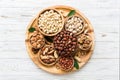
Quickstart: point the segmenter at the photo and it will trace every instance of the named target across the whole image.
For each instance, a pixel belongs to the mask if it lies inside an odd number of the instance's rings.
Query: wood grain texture
[[[27,80],[44,80],[46,76],[46,80],[89,80],[119,80],[119,30],[119,17],[120,11],[119,13],[120,5],[119,7],[120,1],[118,0],[93,0],[91,1],[85,0],[38,0],[0,0],[0,51],[0,80],[22,80],[20,79]],[[65,75],[53,75],[45,72],[34,65],[34,63],[30,60],[26,50],[24,39],[25,39],[25,35],[26,27],[31,20],[38,12],[44,8],[55,5],[62,5],[60,4],[71,6],[76,8],[80,10],[90,21],[94,27],[95,33],[95,50],[93,55],[91,59],[86,66],[79,71],[71,74]]]

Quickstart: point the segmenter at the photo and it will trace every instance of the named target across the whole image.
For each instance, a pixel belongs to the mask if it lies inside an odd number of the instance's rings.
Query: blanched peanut
[[[72,16],[74,17],[70,17],[66,22],[65,25],[65,29],[74,33],[82,32],[83,31],[84,23],[82,19],[76,16]]]

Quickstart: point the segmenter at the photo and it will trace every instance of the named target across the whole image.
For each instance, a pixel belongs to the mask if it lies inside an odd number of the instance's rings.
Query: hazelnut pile
[[[62,18],[60,14],[56,11],[51,9],[52,10],[48,10],[41,14],[38,20],[39,20],[38,23],[40,25],[38,25],[41,31],[42,31],[46,34],[52,34],[56,33],[63,27]]]
[[[56,50],[53,50],[55,49],[51,46],[47,46],[43,47],[39,53],[40,53],[39,56],[41,62],[45,65],[49,66],[50,64],[50,66],[54,64],[55,63],[57,58],[58,58],[58,54],[57,54]]]
[[[60,70],[68,71],[72,70],[74,63],[74,61],[72,57],[68,56],[69,57],[60,57],[58,61],[58,66],[62,69]]]
[[[84,25],[84,21],[80,18],[76,16],[73,16],[69,18],[68,19],[65,24],[65,29],[72,32],[76,34],[77,33],[79,33],[83,31]]]
[[[57,50],[59,55],[61,56],[62,55],[66,56],[67,55],[71,55],[75,50],[77,45],[77,41],[76,34],[75,36],[72,32],[68,31],[62,31],[54,37],[54,41],[53,41],[55,49]]]
[[[87,34],[81,34],[78,40],[79,46],[80,49],[83,50],[88,50],[91,46],[92,41],[91,37]]]
[[[44,44],[45,42],[43,36],[42,34],[41,36],[41,33],[37,31],[34,31],[30,38],[30,44],[31,44],[33,48],[37,49],[41,48]]]

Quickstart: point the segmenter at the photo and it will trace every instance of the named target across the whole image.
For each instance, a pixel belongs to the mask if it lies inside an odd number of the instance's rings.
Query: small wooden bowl
[[[40,56],[42,53],[42,49],[38,52],[38,59],[40,62],[42,64],[49,67],[54,65],[56,63],[57,59],[56,60],[56,61],[50,64],[45,63],[41,60]],[[54,46],[48,45],[44,46],[43,48],[48,47],[49,48]],[[53,49],[54,49],[54,48],[53,47]]]
[[[72,70],[74,66],[74,60],[72,56],[70,58],[72,59],[73,63],[70,69],[66,69],[68,70],[62,68],[60,64],[59,65],[59,61],[57,64],[57,66],[63,71],[68,72],[72,71]],[[61,58],[60,56],[58,60],[58,62],[60,58]]]
[[[92,41],[91,41],[88,48],[85,49],[78,43],[80,49],[84,51],[86,51],[90,49],[93,43],[93,41]],[[89,36],[90,39],[92,40],[92,37],[87,33],[84,35]]]
[[[43,38],[44,42],[42,43],[40,48],[37,48],[32,45],[30,41],[31,37],[35,34],[32,33],[30,36],[29,41],[32,48],[38,49],[42,48],[45,44],[45,40],[42,34],[39,32],[37,33],[40,33],[40,34]]]
[[[53,10],[58,13],[61,17],[62,21],[62,26],[63,27],[59,28],[58,32],[51,34],[44,33],[39,27],[39,30],[43,35],[48,36],[55,36],[57,34],[63,29],[64,25],[64,19],[61,13],[55,9],[53,8],[48,8],[43,10],[42,10],[39,14],[37,18],[38,22],[39,22],[39,18],[41,14],[42,14],[46,11]],[[40,24],[38,23],[37,23],[38,26]]]
[[[66,25],[66,22],[71,18],[74,16],[74,17],[77,17],[79,18],[82,19],[83,22],[83,27],[82,30],[77,33],[76,33],[76,35],[78,35],[81,34],[84,30],[85,29],[85,20],[82,17],[76,15],[74,15],[67,18],[66,17],[65,24],[64,24],[64,27],[66,31],[66,26],[65,25]],[[68,31],[69,31],[69,30]],[[75,34],[75,33],[74,34]]]

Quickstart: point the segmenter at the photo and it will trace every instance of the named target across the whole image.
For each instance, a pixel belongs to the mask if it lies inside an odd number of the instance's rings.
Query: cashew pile
[[[38,25],[41,30],[42,31],[47,34],[53,34],[58,32],[59,30],[60,29],[61,29],[63,25],[62,24],[62,18],[60,14],[54,10],[48,10],[50,11],[46,11],[40,15],[39,19],[37,20],[39,20],[38,24],[40,25]]]

